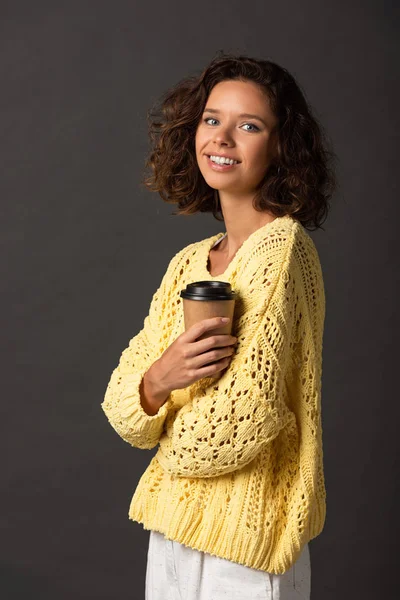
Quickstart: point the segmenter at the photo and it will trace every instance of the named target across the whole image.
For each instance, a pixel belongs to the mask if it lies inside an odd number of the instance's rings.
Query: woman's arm
[[[163,349],[161,343],[163,331],[163,307],[168,305],[171,286],[176,266],[179,262],[180,251],[171,260],[159,287],[153,296],[148,314],[144,320],[143,329],[131,339],[128,346],[122,353],[117,366],[112,373],[101,406],[111,425],[124,441],[135,447],[145,449],[151,449],[158,443],[168,411],[172,404],[171,400],[158,392],[156,379],[152,376],[152,366],[162,353]]]
[[[144,375],[139,387],[141,404],[145,412],[150,416],[154,416],[167,399],[168,395],[158,389],[157,382],[157,378],[154,373],[154,368],[155,362]]]
[[[255,305],[249,315],[243,316],[243,329],[238,334],[239,339],[243,339],[228,369],[218,382],[208,386],[204,395],[194,399],[177,412],[175,419],[160,438],[160,446],[156,458],[166,471],[177,476],[196,477],[213,477],[240,469],[253,460],[265,445],[271,442],[287,424],[295,418],[283,400],[283,386],[291,356],[291,347],[297,318],[296,297],[296,286],[299,276],[292,260],[292,240],[289,236],[282,244],[280,252],[275,251],[274,261],[261,261],[258,271],[252,278],[252,298],[263,297],[263,305]],[[279,269],[276,277],[272,275],[278,260]]]

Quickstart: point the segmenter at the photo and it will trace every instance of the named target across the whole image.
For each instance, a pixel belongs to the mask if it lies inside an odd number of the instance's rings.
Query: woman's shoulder
[[[186,266],[195,259],[196,255],[206,243],[208,243],[212,238],[216,238],[218,236],[213,236],[201,240],[189,243],[177,251],[171,257],[166,271],[171,273],[180,267],[184,267]]]
[[[316,278],[321,280],[322,270],[317,249],[313,239],[301,223],[296,219],[291,217],[272,222],[266,229],[245,255],[239,269],[238,278],[242,287],[250,289],[256,288],[262,290],[265,285],[274,287],[274,283],[280,278],[287,282],[291,278],[296,280],[299,285]]]
[[[298,254],[305,256],[318,256],[317,248],[313,239],[299,220],[286,214],[285,217],[277,219],[276,222],[272,222],[270,227],[266,229],[265,234],[252,249],[252,254],[261,258],[270,258],[276,253],[280,260],[285,256],[289,259],[290,256]]]

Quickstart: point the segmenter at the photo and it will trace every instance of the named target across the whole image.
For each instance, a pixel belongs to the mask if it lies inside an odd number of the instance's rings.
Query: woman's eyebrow
[[[256,119],[260,121],[267,127],[267,125],[263,119],[257,115],[248,113],[242,113],[238,115],[238,117],[243,118],[252,118]],[[204,112],[208,112],[216,114],[218,114],[221,112],[217,109],[210,108],[206,108],[205,107]]]

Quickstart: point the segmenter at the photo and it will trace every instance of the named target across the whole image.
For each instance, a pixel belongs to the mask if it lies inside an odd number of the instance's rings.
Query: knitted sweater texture
[[[253,568],[281,575],[292,566],[306,543],[320,534],[325,523],[326,501],[323,462],[321,406],[322,346],[325,311],[325,296],[321,266],[314,242],[298,221],[286,214],[254,231],[241,246],[223,274],[212,277],[207,269],[210,249],[225,234],[221,233],[184,247],[172,258],[152,301],[142,329],[130,340],[110,378],[101,407],[115,431],[133,447],[144,449],[159,448],[138,483],[127,515],[148,530],[155,530],[184,545]],[[140,403],[139,385],[144,374],[178,336],[184,332],[183,304],[179,293],[188,283],[206,280],[228,281],[238,294],[231,333],[239,339],[229,367],[217,378],[206,377],[185,388],[172,391],[156,415],[147,416]]]

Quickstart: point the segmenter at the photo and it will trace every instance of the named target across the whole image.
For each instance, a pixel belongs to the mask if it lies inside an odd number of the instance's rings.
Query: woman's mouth
[[[235,162],[232,164],[220,164],[212,161],[210,157],[211,156],[206,155],[207,162],[209,167],[216,171],[221,171],[219,172],[231,170],[238,166],[240,163]]]

